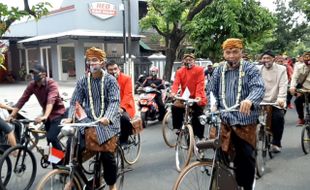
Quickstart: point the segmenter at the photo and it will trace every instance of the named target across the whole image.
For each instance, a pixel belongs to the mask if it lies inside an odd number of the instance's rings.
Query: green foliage
[[[276,3],[276,11],[274,15],[276,18],[276,27],[273,33],[274,40],[270,41],[270,42],[265,44],[265,49],[273,49],[277,53],[281,54],[285,52],[292,55],[291,51],[303,41],[309,41],[309,36],[310,30],[308,22],[302,22],[302,20],[295,10],[293,6],[286,7],[283,0],[278,0],[274,3]]]
[[[17,21],[24,17],[29,17],[29,18],[33,17],[37,20],[48,13],[49,12],[48,7],[52,7],[50,3],[46,2],[41,2],[31,7],[28,6],[28,1],[26,1],[26,5],[24,9],[22,9],[22,10],[17,7],[13,7],[9,8],[6,4],[0,3],[0,36],[2,36],[9,28],[11,24],[15,21]]]
[[[274,18],[268,10],[262,7],[255,0],[218,0],[220,1],[215,1],[207,8],[202,11],[193,21],[190,26],[190,40],[192,40],[193,44],[196,48],[198,54],[202,57],[208,57],[214,61],[221,59],[221,45],[224,40],[231,37],[235,37],[243,39],[248,48],[247,44],[252,44],[247,51],[251,54],[254,54],[262,49],[262,47],[258,41],[263,42],[264,35],[270,37],[270,31],[274,26]],[[267,31],[269,35],[266,34]]]
[[[291,0],[291,3],[290,1],[289,6],[293,8],[294,11],[300,13],[304,13],[306,17],[308,20],[309,22],[310,20],[310,0]]]

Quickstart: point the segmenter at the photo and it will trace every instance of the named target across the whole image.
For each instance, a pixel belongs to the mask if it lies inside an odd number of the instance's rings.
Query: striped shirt
[[[265,91],[264,83],[262,78],[258,70],[255,65],[248,62],[244,62],[243,67],[243,71],[244,75],[242,78],[242,84],[241,95],[239,105],[242,100],[247,99],[251,101],[254,109],[247,115],[243,113],[237,112],[231,112],[223,113],[221,116],[222,121],[230,125],[246,125],[256,123],[259,115],[259,103],[263,100]],[[225,88],[226,103],[228,107],[230,107],[236,104],[237,93],[238,89],[239,69],[231,70],[226,69],[225,78]],[[207,96],[209,97],[211,90],[216,99],[218,110],[225,109],[221,97],[222,90],[221,83],[222,85],[221,77],[223,69],[223,65],[217,67],[213,73],[210,84],[207,87]]]
[[[104,84],[104,112],[103,117],[104,117],[110,120],[111,124],[107,126],[100,125],[96,129],[98,139],[101,144],[105,142],[120,132],[120,116],[119,111],[120,101],[120,97],[119,93],[120,93],[118,84],[115,78],[111,75],[105,73]],[[69,111],[69,116],[73,116],[75,107],[75,102],[78,101],[83,107],[87,115],[86,119],[82,120],[82,122],[88,122],[95,121],[91,111],[88,87],[87,77],[83,75],[78,81],[71,100]],[[92,95],[95,113],[97,117],[100,115],[101,105],[101,78],[91,78],[91,83]],[[84,128],[81,128],[81,133],[84,134]]]

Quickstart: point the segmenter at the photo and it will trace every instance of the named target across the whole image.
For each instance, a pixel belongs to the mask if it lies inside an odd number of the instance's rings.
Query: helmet
[[[150,69],[150,74],[153,76],[157,76],[159,70],[158,67],[154,66],[153,65]]]

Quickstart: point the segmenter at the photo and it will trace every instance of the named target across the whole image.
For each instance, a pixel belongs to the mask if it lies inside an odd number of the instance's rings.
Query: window
[[[74,47],[62,46],[61,49],[61,55],[62,71],[63,73],[67,73],[69,77],[75,77],[75,60]]]

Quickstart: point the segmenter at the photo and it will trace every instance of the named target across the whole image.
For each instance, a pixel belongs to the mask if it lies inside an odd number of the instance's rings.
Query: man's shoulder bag
[[[118,138],[116,135],[111,138],[102,144],[99,143],[97,136],[96,129],[95,127],[93,127],[85,129],[85,142],[86,146],[85,146],[87,150],[99,152],[109,152],[114,153],[116,149],[118,140]]]

